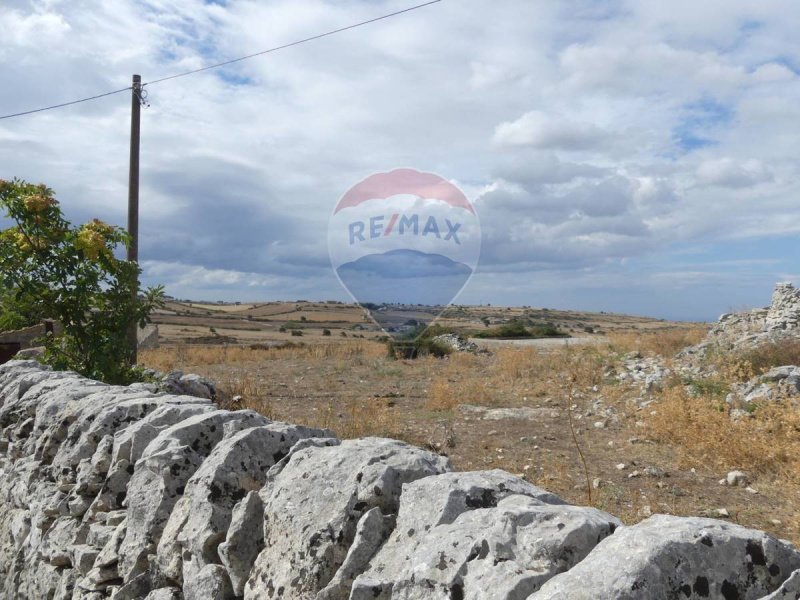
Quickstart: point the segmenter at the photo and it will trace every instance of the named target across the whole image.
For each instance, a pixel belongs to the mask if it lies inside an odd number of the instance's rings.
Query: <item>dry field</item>
[[[650,334],[635,328],[608,336],[602,344],[545,351],[529,347],[504,347],[487,354],[457,353],[443,359],[394,360],[387,357],[385,344],[368,339],[306,338],[303,345],[279,348],[229,346],[175,345],[142,353],[141,362],[156,369],[196,372],[216,380],[229,397],[242,396],[232,407],[249,407],[275,419],[332,428],[342,438],[372,435],[394,437],[449,455],[458,470],[502,468],[555,492],[574,503],[592,504],[633,523],[653,513],[717,516],[720,509],[727,510],[730,519],[800,543],[800,416],[795,406],[764,407],[742,422],[730,421],[722,393],[730,384],[787,357],[717,357],[719,377],[695,386],[695,395],[676,377],[653,395],[653,403],[640,409],[640,389],[618,383],[609,373],[625,353],[635,350],[646,356],[671,357],[679,349],[702,338],[705,330],[676,327]],[[721,486],[718,481],[734,468],[744,470],[753,480],[751,490]],[[498,408],[518,410],[485,412]]]
[[[226,304],[189,303],[170,301],[163,309],[156,312],[153,322],[159,325],[162,342],[196,344],[251,344],[260,343],[271,344],[297,340],[298,335],[291,332],[302,332],[303,341],[324,341],[323,337],[341,339],[352,338],[377,340],[385,335],[358,305],[333,302],[286,302]],[[562,331],[573,336],[600,336],[629,331],[666,331],[679,327],[688,327],[692,324],[670,322],[652,318],[613,314],[570,311],[558,311],[545,308],[516,307],[466,306],[450,306],[437,320],[440,325],[466,332],[479,331],[488,327],[504,324],[513,319],[525,318],[553,325]],[[325,330],[330,331],[330,336],[323,336]]]

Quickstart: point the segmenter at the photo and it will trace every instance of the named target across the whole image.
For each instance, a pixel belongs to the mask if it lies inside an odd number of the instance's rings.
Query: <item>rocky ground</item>
[[[382,598],[426,599],[687,598],[796,598],[800,591],[800,550],[770,535],[721,520],[655,515],[629,528],[604,510],[567,504],[562,498],[502,470],[454,472],[449,458],[395,440],[370,438],[339,441],[330,431],[272,421],[255,412],[221,410],[206,398],[153,392],[144,386],[111,387],[68,373],[51,372],[32,361],[15,361],[0,367],[0,578],[6,598],[189,600],[252,598],[359,600]],[[483,412],[481,419],[504,419],[506,415]]]
[[[390,362],[373,343],[187,354],[169,364],[164,354],[151,354],[151,381],[126,388],[108,386],[23,361],[0,366],[0,592],[7,598],[231,599],[236,598],[344,599],[735,598],[800,598],[800,552],[788,541],[800,539],[797,505],[800,446],[800,362],[774,364],[793,355],[800,309],[800,294],[789,286],[778,286],[771,308],[723,318],[705,339],[674,357],[680,338],[610,340],[609,345],[542,352],[534,348],[505,348],[483,353],[455,339],[450,358]],[[175,364],[201,372],[201,376],[168,371]],[[380,433],[415,443],[365,436]]]

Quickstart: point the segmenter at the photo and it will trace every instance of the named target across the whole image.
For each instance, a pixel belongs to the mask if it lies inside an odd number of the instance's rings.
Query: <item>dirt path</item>
[[[470,341],[476,343],[479,347],[489,349],[500,347],[534,347],[539,349],[548,350],[561,349],[572,346],[599,345],[609,342],[609,339],[605,336],[592,336],[590,337],[554,338],[522,339],[492,339],[470,338]]]

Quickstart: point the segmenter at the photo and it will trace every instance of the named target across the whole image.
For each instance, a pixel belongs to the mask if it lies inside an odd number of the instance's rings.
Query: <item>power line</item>
[[[167,81],[218,68],[295,46],[310,42],[387,19],[441,2],[443,0],[432,0],[427,2],[401,10],[323,33],[248,55],[211,65],[157,79],[144,83],[142,87]],[[124,88],[68,102],[6,115],[0,115],[0,120],[32,114],[77,104],[124,92],[133,89],[129,86]]]
[[[0,119],[6,119],[14,117],[22,116],[54,109],[68,106],[101,98],[130,90],[130,86],[120,89],[77,100],[40,108],[17,113],[0,116]]]
[[[302,44],[370,24],[419,9],[441,2],[443,0],[431,0],[431,1],[382,16],[316,35],[279,46],[245,56],[204,67],[169,76],[144,83],[143,86],[156,84],[165,81],[182,77],[228,65]]]

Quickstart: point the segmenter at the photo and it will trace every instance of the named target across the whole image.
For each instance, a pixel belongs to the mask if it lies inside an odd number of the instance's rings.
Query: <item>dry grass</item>
[[[800,340],[796,339],[788,339],[771,343],[763,344],[752,350],[741,353],[736,357],[740,361],[748,364],[752,367],[752,371],[758,374],[762,374],[774,367],[789,365],[800,365]]]
[[[680,328],[651,332],[639,332],[613,333],[609,334],[609,343],[611,348],[619,352],[639,352],[645,355],[657,355],[667,358],[671,358],[685,347],[698,344],[703,340],[709,330],[704,327],[695,328]]]
[[[185,345],[167,346],[156,349],[145,350],[140,353],[139,362],[144,365],[162,371],[167,371],[188,366],[224,364],[236,364],[284,359],[288,358],[306,360],[366,360],[383,357],[386,351],[384,344],[365,340],[322,343],[310,345],[298,344],[272,348],[224,345]]]
[[[521,382],[567,381],[579,387],[590,387],[602,382],[605,366],[608,362],[607,358],[599,349],[588,347],[572,347],[551,351],[543,351],[530,347],[514,348],[500,348],[496,353],[493,369],[493,381],[507,384]]]
[[[216,382],[224,400],[220,403],[222,408],[233,409],[251,409],[256,411],[270,419],[274,418],[274,408],[270,398],[264,392],[264,387],[256,377],[244,370],[239,370],[238,372],[227,374],[223,377],[218,378]],[[238,397],[242,399],[237,402],[233,402],[233,398]]]
[[[429,410],[438,411],[445,411],[454,409],[457,405],[461,403],[450,382],[445,378],[440,378],[433,381],[429,391],[428,397],[425,403],[425,408]]]
[[[496,359],[494,365],[494,371],[498,379],[513,382],[521,380],[531,376],[536,367],[535,366],[537,362],[540,358],[538,350],[533,348],[517,348],[508,347],[498,349],[495,354]]]
[[[330,429],[341,439],[351,439],[363,437],[386,437],[402,439],[401,419],[396,409],[379,399],[372,398],[364,400],[351,400],[344,403],[343,410],[337,412],[333,406],[328,406],[324,413],[320,422],[315,425]]]
[[[727,406],[713,395],[694,396],[682,386],[675,386],[664,391],[653,415],[648,419],[652,437],[677,449],[684,461],[728,469],[739,469],[780,479],[800,487],[800,408],[787,403],[769,403],[758,407],[751,417],[734,421],[730,418]]]

